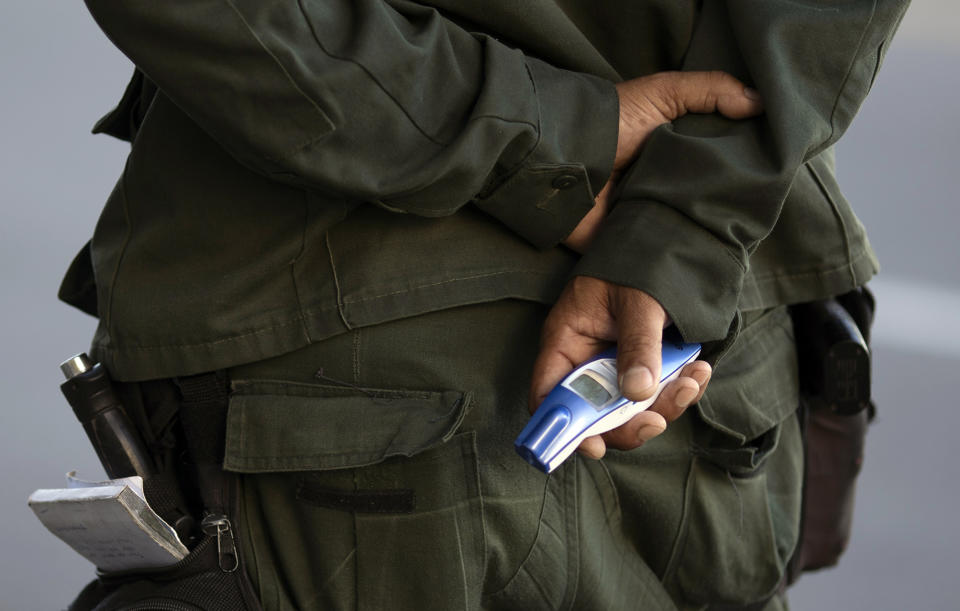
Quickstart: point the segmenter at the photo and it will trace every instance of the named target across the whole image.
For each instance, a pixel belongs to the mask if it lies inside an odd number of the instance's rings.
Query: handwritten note
[[[175,531],[150,508],[142,494],[142,482],[115,480],[104,482],[81,482],[72,473],[67,475],[70,487],[59,489],[39,489],[29,496],[28,503],[42,523],[55,535],[103,571],[107,572],[146,568],[158,568],[174,564],[186,556],[188,551],[176,536]]]

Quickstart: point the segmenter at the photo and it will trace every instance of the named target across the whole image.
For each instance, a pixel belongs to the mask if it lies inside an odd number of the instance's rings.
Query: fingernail
[[[651,425],[644,425],[639,428],[637,432],[637,439],[641,445],[659,434],[661,432],[658,427]]]
[[[675,404],[679,407],[686,407],[692,403],[698,393],[698,390],[685,387],[678,391],[675,397]]]
[[[703,387],[708,381],[710,377],[711,373],[708,371],[698,370],[693,373],[691,377],[697,382],[700,387]]]
[[[621,376],[620,383],[621,391],[625,394],[639,394],[650,389],[654,384],[654,379],[651,371],[646,366],[634,366]]]
[[[761,99],[760,93],[756,89],[749,87],[744,87],[743,92],[744,96],[752,100],[756,101],[760,101]]]

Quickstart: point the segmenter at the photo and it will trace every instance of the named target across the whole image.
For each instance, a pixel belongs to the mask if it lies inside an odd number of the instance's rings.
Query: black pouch
[[[67,611],[261,611],[261,607],[241,563],[239,539],[234,532],[231,517],[236,515],[236,476],[222,470],[227,396],[227,383],[223,373],[212,373],[175,380],[182,396],[177,414],[181,420],[203,510],[202,535],[187,557],[171,567],[98,574],[98,579],[88,584],[69,607]]]
[[[856,480],[862,465],[867,428],[874,415],[875,409],[870,397],[869,356],[868,342],[875,304],[872,293],[862,288],[828,301],[794,306],[792,310],[800,360],[802,421],[805,451],[805,468],[800,540],[788,566],[787,585],[795,582],[803,572],[835,565],[847,546],[851,532]]]
[[[245,577],[239,569],[228,572],[221,568],[217,536],[205,536],[186,558],[173,566],[157,570],[102,574],[85,588],[67,611],[229,611],[251,610],[260,608],[249,592]]]

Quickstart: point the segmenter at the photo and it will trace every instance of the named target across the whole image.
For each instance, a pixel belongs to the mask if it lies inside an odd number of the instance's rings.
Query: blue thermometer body
[[[653,404],[661,389],[670,381],[678,377],[681,369],[699,355],[701,346],[694,343],[683,343],[675,328],[671,327],[664,331],[662,354],[662,366],[660,382],[655,395],[641,402],[632,402],[620,395],[617,372],[616,348],[611,348],[579,366],[552,390],[538,408],[515,442],[516,451],[532,465],[547,473],[552,472],[577,448],[584,439],[616,428]]]

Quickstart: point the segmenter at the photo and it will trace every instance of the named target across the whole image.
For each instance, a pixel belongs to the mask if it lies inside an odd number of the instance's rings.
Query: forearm
[[[552,67],[487,37],[473,35],[444,19],[435,11],[408,3],[337,0],[314,2],[231,0],[171,0],[167,2],[87,0],[89,9],[109,37],[183,110],[240,162],[270,177],[424,216],[447,215],[472,201],[539,246],[550,246],[564,237],[591,207],[593,197],[609,177],[617,136],[617,99],[611,82]]]
[[[783,201],[801,165],[837,140],[845,130],[870,87],[884,47],[895,30],[907,3],[892,0],[809,3],[745,0],[707,2],[685,62],[685,69],[724,68],[754,85],[762,93],[766,114],[750,121],[732,122],[717,116],[688,116],[654,133],[624,180],[618,201],[598,239],[576,272],[644,290],[658,299],[687,337],[703,341],[724,337],[733,318],[751,252],[778,222]]]

